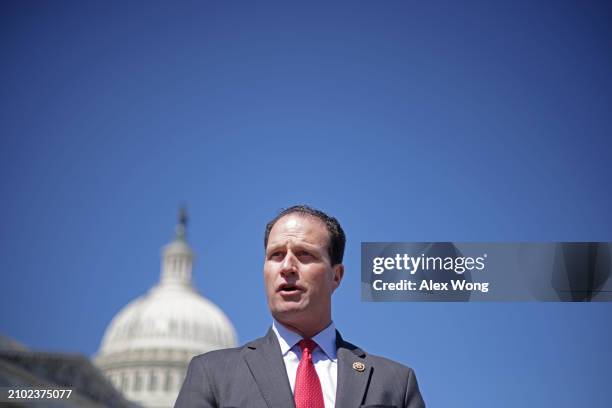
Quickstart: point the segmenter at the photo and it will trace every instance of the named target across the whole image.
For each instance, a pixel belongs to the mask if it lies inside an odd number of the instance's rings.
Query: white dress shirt
[[[337,381],[337,361],[336,338],[336,330],[333,322],[312,338],[318,345],[312,353],[312,360],[319,378],[321,384],[325,408],[334,408],[335,404]],[[298,344],[302,337],[286,328],[274,319],[272,327],[279,341],[280,347],[292,392],[294,392],[297,369],[302,356],[301,350]]]

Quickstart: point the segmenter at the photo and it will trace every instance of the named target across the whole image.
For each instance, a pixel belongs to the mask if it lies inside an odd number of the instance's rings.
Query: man
[[[217,407],[321,408],[390,407],[424,408],[425,404],[420,394],[415,376],[411,369],[393,361],[369,354],[344,340],[336,330],[331,318],[331,296],[343,279],[344,269],[342,262],[345,243],[344,232],[336,219],[308,206],[295,206],[282,211],[266,226],[265,241],[264,283],[269,307],[274,323],[266,336],[238,348],[214,351],[194,358],[189,365],[186,377],[174,408]]]

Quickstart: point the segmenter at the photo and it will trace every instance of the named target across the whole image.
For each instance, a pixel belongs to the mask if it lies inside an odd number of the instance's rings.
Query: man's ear
[[[333,278],[334,284],[334,290],[338,288],[343,277],[344,273],[344,265],[340,263],[338,263],[332,267],[334,274]]]

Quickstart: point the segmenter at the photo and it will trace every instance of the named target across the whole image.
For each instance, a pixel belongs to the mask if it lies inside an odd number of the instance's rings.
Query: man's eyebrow
[[[280,248],[284,245],[281,244],[268,244],[268,247],[266,248],[266,252],[268,252],[279,249]]]

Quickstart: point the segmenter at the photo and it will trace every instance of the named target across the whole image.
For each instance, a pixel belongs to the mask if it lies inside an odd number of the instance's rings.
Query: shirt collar
[[[336,341],[336,329],[333,320],[328,326],[312,338],[329,359],[335,360],[337,356]],[[272,329],[276,335],[280,345],[282,355],[285,356],[302,338],[298,333],[293,332],[274,319],[273,320]]]

